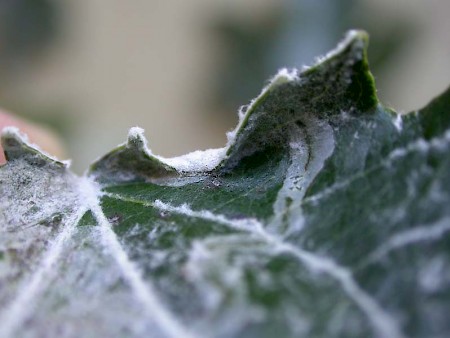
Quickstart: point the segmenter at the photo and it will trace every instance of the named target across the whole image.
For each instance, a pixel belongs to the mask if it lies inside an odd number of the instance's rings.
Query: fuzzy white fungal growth
[[[397,113],[395,116],[394,120],[393,118],[393,123],[397,130],[400,132],[402,131],[403,123],[402,115],[401,113]]]
[[[219,165],[221,161],[225,158],[226,148],[219,148],[217,149],[199,150],[177,157],[169,158],[165,158],[157,156],[158,159],[179,171],[184,172],[204,172],[210,171]]]
[[[66,171],[61,172],[49,167],[32,167],[25,161],[17,160],[8,162],[7,166],[3,167],[0,173],[0,181],[10,183],[0,185],[0,223],[0,228],[12,230],[14,228],[20,226],[31,226],[52,218],[53,215],[71,211],[78,206],[80,202],[78,193],[75,187],[77,178],[72,174]]]
[[[202,150],[198,150],[184,155],[170,158],[167,158],[153,154],[150,148],[148,148],[147,141],[144,135],[144,129],[138,127],[134,127],[129,130],[128,137],[128,141],[125,145],[132,143],[138,143],[139,148],[148,155],[155,158],[180,172],[193,172],[191,173],[210,171],[219,165],[219,164],[225,157],[226,149],[224,148]]]
[[[357,30],[352,30],[348,31],[344,38],[338,44],[335,49],[332,50],[326,54],[327,55],[317,57],[314,66],[319,64],[338,55],[344,51],[352,41],[357,41],[355,42],[359,45],[357,46],[362,50],[364,42],[361,40],[356,38],[362,34],[365,34]],[[355,56],[361,59],[362,58],[362,54],[361,55],[357,55]]]
[[[74,213],[69,215],[65,221],[65,227],[63,228],[44,254],[42,258],[41,262],[36,271],[29,280],[24,280],[17,290],[17,294],[14,300],[4,309],[0,315],[0,320],[3,324],[0,327],[0,336],[6,338],[11,337],[36,308],[35,302],[37,297],[40,296],[49,285],[56,272],[55,266],[60,257],[64,246],[73,234],[79,221],[86,211],[86,208],[80,208]]]

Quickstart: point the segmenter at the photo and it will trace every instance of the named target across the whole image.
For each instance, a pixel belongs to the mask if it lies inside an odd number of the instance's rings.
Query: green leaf
[[[0,337],[336,337],[444,337],[450,335],[450,170],[450,89],[421,110],[401,116],[378,103],[373,78],[369,71],[366,53],[368,37],[364,32],[350,31],[338,48],[303,72],[281,70],[254,101],[241,109],[239,126],[229,134],[226,148],[193,153],[167,160],[151,154],[141,129],[132,128],[126,142],[94,163],[84,177],[73,176],[66,164],[53,159],[28,144],[14,129],[7,129],[1,138],[8,163],[0,168]]]

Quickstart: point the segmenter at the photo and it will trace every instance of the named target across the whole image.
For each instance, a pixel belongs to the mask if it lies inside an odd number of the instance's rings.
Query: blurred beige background
[[[125,140],[128,128],[137,125],[145,128],[151,150],[165,156],[179,155],[193,150],[224,146],[225,132],[234,127],[238,117],[231,110],[236,110],[239,106],[210,104],[211,88],[218,75],[217,67],[222,67],[231,53],[210,27],[220,18],[231,18],[234,23],[245,25],[257,24],[278,10],[280,0],[227,0],[219,1],[197,0],[184,1],[140,0],[65,0],[57,2],[60,27],[58,36],[44,53],[26,66],[26,71],[18,71],[0,86],[0,104],[19,113],[35,114],[44,121],[63,120],[65,127],[61,129],[67,143],[69,157],[74,159],[75,170],[81,172],[96,158]],[[416,26],[412,38],[402,45],[402,49],[378,72],[374,72],[382,101],[397,109],[407,111],[421,107],[450,84],[450,1],[390,0],[360,0],[355,11],[366,13],[365,20],[371,21],[372,27],[382,26],[385,20],[395,23],[404,19]],[[337,41],[326,41],[321,48],[332,49]],[[275,73],[277,68],[293,64],[278,64],[269,75]],[[247,100],[258,94],[258,90],[252,89],[253,93]],[[325,22],[312,23],[320,28]],[[246,84],[245,73],[241,81]],[[344,31],[335,33],[342,37]]]

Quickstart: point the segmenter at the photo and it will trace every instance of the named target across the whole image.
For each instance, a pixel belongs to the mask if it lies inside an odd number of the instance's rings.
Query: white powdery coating
[[[170,158],[156,157],[163,162],[174,168],[178,171],[185,172],[201,172],[210,171],[219,165],[221,161],[225,158],[227,148],[216,148],[218,149],[199,150],[177,157]]]
[[[255,241],[261,242],[256,238],[249,240],[247,233],[238,233],[233,235],[219,236],[211,236],[205,239],[194,241],[188,254],[188,258],[184,266],[185,276],[198,290],[204,306],[206,316],[193,325],[198,326],[200,331],[210,332],[215,337],[223,337],[238,336],[242,329],[250,323],[261,323],[271,315],[270,311],[257,305],[248,302],[249,291],[244,282],[244,273],[240,264],[246,264],[235,256],[231,265],[227,254],[230,243],[240,246],[246,253],[246,257],[255,256],[248,251]]]
[[[336,48],[330,51],[324,56],[320,56],[316,58],[316,61],[313,67],[323,62],[328,59],[332,58],[340,54],[357,36],[361,34],[362,33],[357,30],[351,30],[345,35],[344,39],[339,42]],[[359,40],[356,40],[361,44],[363,44],[363,42]]]
[[[8,184],[0,184],[0,230],[5,231],[13,230],[19,227],[30,227],[36,225],[41,222],[51,219],[53,215],[71,211],[78,206],[80,202],[78,193],[75,187],[76,177],[68,172],[59,172],[47,167],[31,167],[27,162],[20,160],[10,161],[0,172],[0,182],[8,182]]]
[[[261,243],[257,238],[249,239],[248,233],[237,233],[232,235],[220,236],[208,236],[207,238],[194,240],[192,243],[193,249],[188,251],[188,257],[182,268],[183,275],[186,279],[197,291],[194,297],[198,297],[203,307],[202,315],[190,324],[200,332],[208,332],[208,337],[231,337],[238,336],[242,329],[247,327],[249,323],[261,323],[270,316],[268,310],[257,305],[248,302],[250,290],[246,286],[244,282],[244,274],[241,264],[246,264],[241,260],[233,257],[233,264],[228,264],[228,251],[230,243],[240,240],[240,248],[248,254],[248,243]],[[255,255],[245,255],[250,257]]]
[[[53,165],[50,161],[45,165],[41,167],[30,165],[25,159],[15,158],[7,163],[0,171],[0,182],[9,182],[0,186],[0,227],[1,235],[0,250],[7,252],[16,252],[16,256],[22,256],[26,259],[28,252],[39,252],[42,247],[46,249],[41,256],[36,258],[37,266],[35,271],[30,275],[24,271],[26,277],[17,287],[17,295],[13,297],[2,313],[1,337],[7,337],[14,334],[15,330],[29,317],[34,308],[36,299],[48,286],[54,275],[54,266],[60,257],[63,247],[75,230],[77,224],[86,210],[78,188],[78,178],[65,169]],[[20,141],[26,142],[26,137],[22,137],[15,128],[8,128],[3,135],[16,138]],[[51,239],[52,231],[54,226],[61,227],[55,239]],[[31,263],[29,257],[25,264]],[[50,245],[44,244],[49,239]]]
[[[57,337],[61,338],[116,337],[140,338],[149,336],[150,331],[152,338],[167,338],[167,335],[162,333],[157,324],[146,315],[142,308],[142,304],[136,300],[117,266],[115,261],[101,244],[99,227],[92,224],[78,228],[75,233],[65,246],[61,257],[55,267],[57,276],[38,300],[37,309],[27,321],[16,332],[16,337]]]
[[[269,85],[265,88],[267,88],[271,90],[282,84],[295,81],[298,80],[298,70],[296,69],[291,69],[283,68],[278,71],[278,72],[270,81]]]
[[[397,113],[395,116],[394,120],[393,118],[393,123],[396,128],[399,132],[402,131],[403,126],[403,122],[402,115],[401,113]]]
[[[16,157],[3,166],[0,171],[0,243],[0,250],[6,254],[7,271],[1,271],[3,280],[13,276],[24,279],[21,282],[8,288],[12,294],[6,296],[7,305],[2,304],[5,310],[2,314],[1,336],[6,337],[13,334],[16,329],[27,319],[33,309],[36,299],[48,285],[54,273],[53,268],[59,257],[66,241],[72,234],[76,224],[84,212],[77,185],[78,178],[63,167],[56,165],[49,159],[40,166],[34,166],[27,162],[27,150],[23,153],[24,159],[20,158],[20,145],[16,145],[15,153]],[[14,139],[31,147],[27,142],[26,136],[21,135],[16,128],[7,128],[3,132],[3,137]],[[53,239],[53,233],[57,227],[60,232]]]
[[[128,139],[138,138],[143,137],[144,131],[145,131],[144,129],[137,126],[130,128],[130,129],[128,133]]]
[[[60,257],[65,244],[75,232],[76,226],[86,211],[84,208],[80,208],[77,212],[72,214],[66,219],[64,227],[54,241],[50,244],[49,248],[45,253],[42,260],[35,273],[32,275],[30,280],[26,280],[19,286],[16,298],[7,306],[3,310],[0,316],[0,321],[2,324],[0,327],[0,337],[11,337],[30,315],[35,309],[35,303],[36,299],[49,285],[55,272],[54,267]]]
[[[84,192],[85,200],[93,214],[100,227],[99,230],[101,235],[101,239],[105,248],[115,260],[120,268],[126,281],[130,286],[135,295],[136,299],[142,303],[147,315],[153,319],[159,325],[160,329],[170,337],[176,338],[183,337],[187,338],[200,336],[191,334],[187,328],[182,326],[177,320],[165,307],[158,297],[150,282],[144,280],[141,272],[134,262],[131,261],[121,245],[109,222],[100,206],[99,199],[101,193],[97,184],[88,178],[83,178],[80,184],[80,186]]]
[[[167,158],[153,154],[147,145],[147,141],[144,135],[144,129],[138,127],[134,127],[129,130],[128,136],[128,140],[139,140],[142,144],[142,149],[147,155],[151,156],[168,165],[180,172],[189,172],[196,173],[210,171],[219,165],[220,162],[225,158],[226,148],[209,149],[205,150],[199,150],[180,156],[169,158]]]
[[[142,128],[135,126],[137,127],[134,127],[130,128],[129,133],[128,131],[127,143],[119,145],[120,146],[126,145],[125,146],[129,147],[132,142],[136,142],[137,140],[138,145],[141,149],[143,151],[149,156],[151,156],[155,157],[151,150],[148,146],[148,142],[144,135],[145,130]]]
[[[6,182],[0,185],[0,230],[2,237],[0,244],[0,249],[5,248],[23,251],[33,245],[33,241],[49,235],[50,227],[36,226],[40,224],[50,224],[54,217],[58,218],[64,214],[69,214],[80,205],[79,193],[76,188],[77,177],[63,169],[55,169],[51,163],[42,167],[36,167],[19,158],[15,158],[0,169],[0,182]],[[16,128],[8,127],[3,132],[3,136],[15,138],[22,142],[27,142],[26,137],[21,135]],[[28,236],[32,230],[35,235],[34,237]]]
[[[234,229],[243,230],[262,239],[270,245],[274,251],[289,253],[296,257],[311,270],[324,273],[336,280],[347,294],[367,317],[378,337],[383,338],[399,338],[404,337],[400,329],[390,314],[386,313],[377,302],[358,285],[353,278],[352,273],[344,267],[340,266],[329,258],[323,257],[294,246],[292,244],[285,242],[280,238],[266,231],[261,223],[254,220],[251,221],[251,226],[246,227],[241,220],[237,221],[231,219],[227,219],[224,215],[216,215],[204,210],[197,211],[193,210],[186,204],[179,207],[168,204],[158,200],[153,203],[154,206],[163,211],[175,212],[186,216],[199,218],[214,221],[229,226]]]

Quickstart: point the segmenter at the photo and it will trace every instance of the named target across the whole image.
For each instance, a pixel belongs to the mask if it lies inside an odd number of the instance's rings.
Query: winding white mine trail
[[[260,238],[269,244],[275,251],[288,253],[294,256],[311,270],[327,274],[338,282],[346,293],[367,317],[378,337],[383,338],[402,338],[403,334],[395,321],[390,314],[385,312],[377,302],[359,286],[353,278],[351,271],[339,265],[330,259],[313,254],[285,242],[280,238],[266,231],[262,224],[255,219],[245,221],[247,225],[241,220],[236,221],[231,219],[227,219],[224,215],[215,215],[208,211],[197,211],[193,210],[187,205],[175,206],[156,200],[153,204],[148,204],[162,211],[172,212],[188,216],[216,222],[240,231],[244,231]],[[116,199],[121,197],[113,195]]]
[[[36,300],[50,284],[56,271],[55,266],[61,255],[65,244],[72,236],[75,232],[78,223],[87,210],[83,207],[81,207],[63,221],[64,226],[54,240],[50,243],[49,247],[44,253],[40,264],[30,278],[25,279],[20,285],[17,290],[17,295],[10,304],[3,308],[0,317],[0,337],[5,338],[12,337],[16,337],[15,332],[30,316],[36,309]]]
[[[130,260],[127,254],[121,245],[109,222],[100,206],[99,197],[101,193],[96,184],[87,178],[83,178],[82,185],[86,201],[98,224],[103,244],[116,261],[120,268],[126,281],[130,286],[137,300],[141,302],[143,306],[147,316],[156,322],[161,330],[169,337],[178,338],[190,338],[199,337],[199,335],[194,335],[185,327],[166,309],[164,305],[157,296],[155,291],[149,281],[144,281],[141,273],[137,266]]]
[[[323,167],[326,160],[332,155],[334,148],[334,136],[332,128],[326,121],[320,120],[313,116],[309,116],[305,113],[301,120],[302,128],[298,125],[293,126],[290,132],[290,164],[287,170],[286,177],[282,186],[278,193],[277,198],[274,204],[274,217],[267,228],[274,232],[279,232],[280,229],[286,230],[283,224],[283,218],[287,217],[290,227],[285,234],[290,232],[301,231],[304,225],[304,218],[301,206],[302,200],[306,193],[308,187]]]

